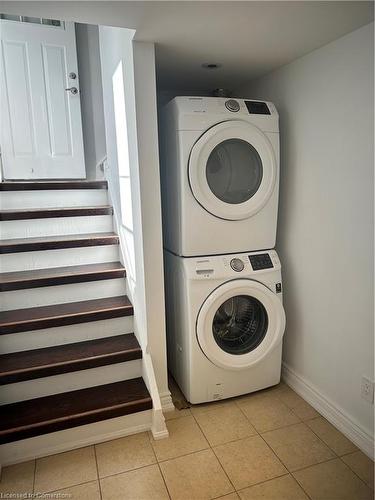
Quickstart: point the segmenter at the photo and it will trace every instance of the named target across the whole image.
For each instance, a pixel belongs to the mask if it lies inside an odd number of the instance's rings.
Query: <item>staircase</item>
[[[133,332],[133,307],[126,293],[126,271],[119,259],[119,238],[113,232],[112,207],[108,204],[107,185],[106,181],[57,181],[53,182],[4,182],[0,184],[1,197],[0,290],[0,464],[14,462],[95,442],[149,427],[152,400],[142,376],[142,350]]]

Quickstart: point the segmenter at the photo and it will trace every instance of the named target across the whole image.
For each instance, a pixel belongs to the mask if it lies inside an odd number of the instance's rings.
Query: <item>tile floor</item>
[[[53,497],[77,500],[183,500],[223,499],[230,500],[373,500],[374,464],[343,435],[286,385],[282,384],[268,390],[231,400],[195,406],[189,409],[166,414],[170,437],[156,442],[147,432],[4,468],[0,484],[0,498],[5,498],[4,493],[54,493]]]

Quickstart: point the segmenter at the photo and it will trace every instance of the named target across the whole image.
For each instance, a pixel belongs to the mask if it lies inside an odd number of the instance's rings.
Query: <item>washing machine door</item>
[[[188,167],[190,187],[195,198],[203,208],[216,217],[228,220],[239,220],[248,218],[255,214],[267,203],[274,189],[277,172],[277,165],[275,155],[270,141],[260,129],[244,121],[236,120],[219,123],[212,127],[201,136],[193,146],[190,154]]]
[[[214,364],[225,369],[239,370],[248,368],[257,364],[281,342],[285,327],[285,313],[280,299],[269,289],[264,285],[253,280],[241,279],[227,282],[216,289],[211,293],[203,304],[199,312],[196,325],[196,333],[199,344],[206,357]]]

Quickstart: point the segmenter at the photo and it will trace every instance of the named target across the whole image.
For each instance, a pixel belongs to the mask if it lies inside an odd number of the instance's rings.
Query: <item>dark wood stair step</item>
[[[142,378],[138,378],[49,396],[0,406],[0,444],[11,442],[74,427],[151,409],[152,405],[152,400],[144,382]]]
[[[118,236],[114,233],[106,233],[101,233],[80,234],[70,235],[65,235],[19,239],[8,239],[0,241],[0,254],[9,253],[14,253],[45,250],[61,249],[83,247],[109,245],[113,245],[118,244],[119,240]]]
[[[134,360],[142,358],[142,351],[134,333],[122,335],[45,348],[0,355],[0,385],[12,383],[65,373]]]
[[[15,191],[36,190],[40,190],[83,189],[107,189],[107,181],[102,180],[100,181],[74,180],[64,180],[60,181],[16,181],[0,182],[0,191]]]
[[[126,295],[114,297],[105,298],[53,305],[6,311],[0,312],[0,335],[43,329],[95,321],[133,315],[133,307]]]
[[[25,271],[4,273],[0,273],[0,292],[41,287],[94,281],[110,279],[121,278],[126,277],[126,271],[120,262],[103,263],[53,268]]]
[[[67,217],[99,216],[100,215],[113,215],[113,208],[108,205],[104,206],[84,207],[74,207],[29,209],[4,210],[0,211],[0,221],[24,220],[29,219],[58,218]]]

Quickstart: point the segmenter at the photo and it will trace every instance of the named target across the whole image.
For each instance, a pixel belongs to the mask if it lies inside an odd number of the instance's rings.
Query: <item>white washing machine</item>
[[[165,106],[161,127],[161,168],[164,244],[166,249],[178,255],[185,256],[213,255],[273,248],[275,244],[277,221],[279,181],[279,138],[278,113],[272,103],[247,100],[210,97],[176,97]]]
[[[166,307],[169,369],[189,402],[199,403],[237,396],[259,390],[280,383],[282,340],[285,327],[285,314],[282,302],[281,266],[276,251],[269,251],[197,258],[183,258],[165,251]]]

